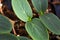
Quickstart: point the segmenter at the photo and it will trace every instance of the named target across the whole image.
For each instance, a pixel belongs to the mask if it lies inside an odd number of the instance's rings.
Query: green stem
[[[44,15],[44,12],[40,11],[40,15]]]
[[[31,17],[28,17],[28,18],[29,23],[32,19]]]

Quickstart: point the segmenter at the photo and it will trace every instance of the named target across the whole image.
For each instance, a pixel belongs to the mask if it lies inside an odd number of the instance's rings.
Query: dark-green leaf
[[[60,19],[58,17],[51,13],[47,14],[45,14],[41,16],[40,17],[41,22],[52,32],[55,34],[60,35]]]
[[[28,33],[32,38],[34,40],[49,40],[49,39],[48,35],[47,30],[44,26],[37,17],[36,19],[33,19],[32,22],[27,22],[25,26],[26,29]]]
[[[9,19],[4,16],[0,15],[0,34],[3,33],[10,33],[12,29],[12,25],[9,20]]]
[[[23,36],[18,37],[19,40],[32,40],[28,38]]]
[[[48,0],[32,0],[33,5],[37,11],[37,12],[41,13],[39,12],[45,12],[48,7]]]
[[[0,34],[0,40],[18,40],[18,38],[12,34]]]
[[[18,18],[25,22],[29,21],[29,19],[31,19],[33,15],[32,12],[31,8],[27,0],[12,0],[12,6],[14,11]]]

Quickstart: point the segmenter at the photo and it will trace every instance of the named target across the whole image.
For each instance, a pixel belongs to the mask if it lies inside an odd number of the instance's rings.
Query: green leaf
[[[12,29],[12,25],[7,17],[0,15],[0,34],[3,33],[10,33]]]
[[[56,34],[60,35],[60,19],[58,17],[51,13],[47,14],[45,14],[41,16],[40,17],[41,22],[52,32],[55,34]]]
[[[27,22],[25,25],[25,27],[28,33],[32,38],[34,40],[49,40],[48,34],[47,30],[44,26],[40,21],[40,20],[36,18],[31,21],[33,22]]]
[[[18,18],[25,22],[29,21],[29,18],[33,18],[31,17],[33,16],[31,8],[27,0],[12,0],[12,6],[14,11]]]
[[[35,8],[37,11],[37,12],[42,13],[40,12],[45,12],[48,7],[48,0],[32,0],[32,3]]]
[[[18,40],[18,38],[12,34],[0,34],[0,40]]]
[[[19,40],[32,40],[28,38],[23,36],[18,37]]]

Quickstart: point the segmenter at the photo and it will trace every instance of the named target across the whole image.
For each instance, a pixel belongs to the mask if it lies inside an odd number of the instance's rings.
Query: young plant
[[[55,15],[51,13],[46,14],[45,12],[48,6],[48,0],[31,0],[34,7],[39,14],[39,18],[32,18],[33,16],[33,14],[30,6],[27,0],[12,0],[12,6],[15,13],[18,18],[23,21],[26,22],[25,27],[26,30],[31,37],[32,39],[33,40],[49,40],[49,36],[48,32],[47,28],[48,29],[53,33],[59,35],[60,35],[60,19]],[[3,40],[32,40],[30,39],[29,39],[25,37],[20,37],[22,36],[19,37],[15,36],[12,34],[10,34],[10,32],[12,29],[12,25],[9,20],[5,17],[1,15],[0,16],[0,39]],[[4,24],[4,25],[3,26],[3,24]],[[8,37],[8,38],[7,39],[7,37]]]
[[[46,14],[46,13],[44,13],[47,7],[48,7],[47,4],[48,4],[48,0],[32,0],[32,2],[36,10],[37,10],[38,13],[40,14],[41,16],[39,16],[39,18],[43,25],[44,25],[46,28],[49,29],[50,31],[53,32],[54,34],[60,35],[60,19],[55,15],[53,13],[48,13]],[[41,9],[39,10],[40,12],[38,12],[38,10],[39,8]],[[39,7],[37,8],[37,5],[39,5]],[[42,8],[42,7],[44,7]],[[42,15],[42,14],[44,14]],[[39,4],[40,4],[40,5]]]
[[[44,40],[49,40],[48,33],[46,27],[44,27],[44,25],[41,23],[41,21],[37,18],[32,19],[32,16],[33,14],[30,6],[27,0],[17,0],[15,1],[15,0],[12,0],[12,6],[15,13],[17,17],[21,20],[27,23],[25,24],[25,27],[28,33],[32,37],[33,40],[43,40],[44,39]],[[18,7],[17,7],[18,6]],[[44,38],[45,38],[45,39]]]
[[[25,40],[23,39],[27,40],[31,40],[26,37],[20,36],[19,37],[14,35],[10,33],[12,29],[12,25],[8,18],[0,14],[0,40]]]

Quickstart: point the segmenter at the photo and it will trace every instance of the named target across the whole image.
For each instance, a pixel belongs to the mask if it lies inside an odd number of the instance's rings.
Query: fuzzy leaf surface
[[[31,17],[33,16],[31,8],[27,0],[12,0],[12,6],[14,11],[18,18],[25,22],[29,21],[29,18],[33,18]]]
[[[0,33],[10,33],[12,29],[12,25],[8,18],[4,16],[0,15]]]
[[[28,33],[32,38],[34,40],[49,40],[49,39],[48,35],[47,30],[44,26],[40,21],[38,18],[36,18],[31,21],[33,22],[27,22],[25,26],[26,29]]]
[[[39,12],[45,12],[48,7],[48,0],[31,0],[34,7],[37,11],[37,12],[41,13]]]
[[[23,36],[18,37],[19,40],[32,40],[28,38]]]
[[[18,38],[12,34],[0,34],[0,40],[18,40]]]
[[[60,35],[60,20],[57,16],[52,13],[48,13],[50,14],[45,14],[41,16],[40,17],[41,22],[52,32],[55,34]]]

